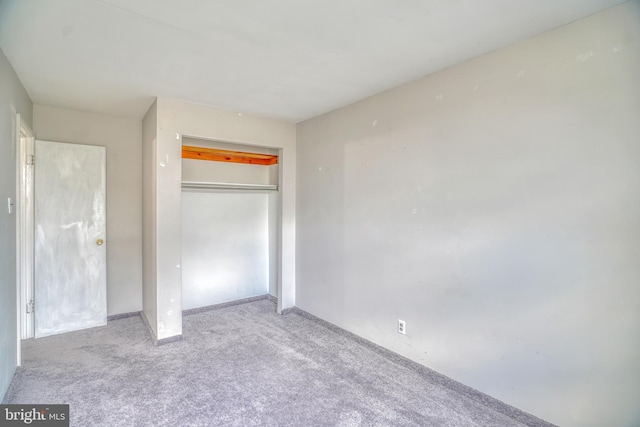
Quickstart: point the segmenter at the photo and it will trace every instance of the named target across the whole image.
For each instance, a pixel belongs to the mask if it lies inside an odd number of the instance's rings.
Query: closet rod
[[[182,189],[211,189],[234,190],[270,191],[278,191],[278,185],[273,184],[252,184],[234,183],[212,182],[183,181],[182,181]]]

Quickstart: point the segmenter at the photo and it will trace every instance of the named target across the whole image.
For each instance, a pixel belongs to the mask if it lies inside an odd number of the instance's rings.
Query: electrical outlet
[[[402,334],[406,334],[406,322],[403,320],[398,319],[398,333]]]

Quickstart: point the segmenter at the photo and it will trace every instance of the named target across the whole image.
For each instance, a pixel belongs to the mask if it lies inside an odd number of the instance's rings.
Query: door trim
[[[17,366],[21,366],[21,339],[33,338],[34,330],[33,313],[27,314],[26,306],[33,297],[34,250],[33,229],[33,218],[34,210],[33,197],[34,193],[33,180],[33,166],[27,165],[27,156],[33,155],[34,151],[35,137],[28,125],[23,121],[20,114],[16,114],[16,181],[17,188],[16,219],[16,276],[17,332]]]

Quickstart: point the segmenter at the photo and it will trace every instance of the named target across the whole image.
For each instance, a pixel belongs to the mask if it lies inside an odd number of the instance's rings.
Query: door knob
[[[97,239],[96,242],[97,245],[99,246],[103,245],[104,242],[103,239]]]

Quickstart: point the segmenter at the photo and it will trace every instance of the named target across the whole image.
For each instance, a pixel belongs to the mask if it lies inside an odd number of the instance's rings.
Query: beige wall
[[[298,124],[297,305],[303,309],[517,407],[562,426],[640,426],[640,285],[640,49],[640,2],[634,1],[303,123]],[[407,321],[407,336],[395,332],[398,318]]]
[[[140,121],[56,108],[34,105],[34,132],[37,139],[71,143],[105,146],[107,151],[107,306],[109,315],[142,310],[142,219],[141,126]]]
[[[16,265],[16,217],[15,210],[10,214],[7,207],[7,201],[10,196],[15,204],[17,199],[16,186],[16,154],[17,150],[16,137],[16,114],[20,114],[22,121],[31,127],[32,123],[32,104],[29,97],[4,53],[0,50],[0,402],[4,395],[11,380],[17,364],[16,354],[17,346],[16,284],[17,280]]]

